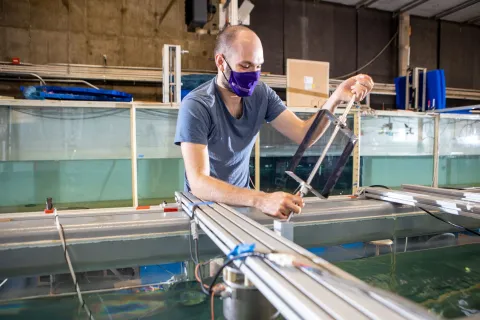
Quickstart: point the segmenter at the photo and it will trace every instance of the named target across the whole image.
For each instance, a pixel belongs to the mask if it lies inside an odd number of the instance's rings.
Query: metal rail
[[[447,189],[438,188],[416,185],[402,184],[402,190],[412,192],[427,194],[436,194],[442,196],[459,200],[466,201],[480,202],[480,193],[474,192],[469,192],[469,190],[465,190]]]
[[[388,190],[381,188],[373,188],[369,187],[364,190],[366,198],[368,198],[387,201],[400,204],[404,204],[442,211],[447,213],[480,219],[480,204],[475,202],[448,198],[438,196],[438,190],[436,194],[426,194],[415,192]]]
[[[132,208],[103,209],[71,210],[60,211],[63,227],[76,272],[105,269],[113,267],[128,267],[135,263],[144,265],[182,261],[189,256],[189,218],[182,212],[165,212],[161,209],[136,210]],[[351,199],[347,200],[321,200],[311,197],[305,199],[306,205],[300,215],[295,215],[292,221],[295,243],[306,248],[340,245],[345,243],[362,242],[389,238],[393,234],[400,238],[457,231],[455,227],[434,219],[423,212],[410,206],[400,206],[384,201]],[[42,212],[2,214],[0,220],[0,276],[6,278],[42,274],[68,273],[69,269],[65,265],[57,230],[52,222],[52,216]],[[267,228],[272,228],[273,219],[252,208],[237,208],[241,213]],[[218,254],[220,249],[202,233],[199,256],[210,257]],[[450,221],[473,229],[480,227],[480,219],[473,219],[461,216],[451,215]]]
[[[256,257],[247,257],[244,262],[237,261],[236,264],[245,275],[280,312],[286,319],[431,319],[435,318],[427,312],[402,298],[398,298],[384,292],[371,288],[359,280],[299,246],[285,239],[225,205],[204,203],[199,199],[188,193],[176,193],[177,199],[182,205],[187,214],[198,223],[201,228],[222,251],[227,254],[238,245],[244,243],[255,243],[257,251],[265,253],[281,253],[292,254],[316,266],[321,271],[315,272],[310,269],[281,267],[270,261]]]
[[[35,73],[43,77],[50,77],[71,79],[124,81],[131,81],[139,83],[144,82],[157,83],[161,82],[162,76],[162,69],[158,68],[134,67],[108,66],[93,65],[63,64],[56,64],[38,65],[30,64],[14,65],[6,63],[0,64],[0,71],[20,72]],[[446,94],[447,98],[457,99],[480,100],[480,90],[475,90],[455,88],[446,88]],[[261,76],[261,80],[271,87],[278,89],[286,89],[286,75],[275,75],[265,74]],[[386,95],[395,95],[395,87],[393,84],[381,83],[376,83],[374,88],[371,94]],[[203,70],[183,69],[181,75],[194,74],[215,74],[213,70]],[[343,81],[335,79],[330,79],[330,90],[334,90]]]

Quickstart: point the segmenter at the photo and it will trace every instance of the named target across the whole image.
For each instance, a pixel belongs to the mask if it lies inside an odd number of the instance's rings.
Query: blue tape
[[[254,252],[255,248],[255,243],[251,244],[240,244],[235,247],[228,255],[228,258],[231,259],[236,256],[241,255],[239,254]]]

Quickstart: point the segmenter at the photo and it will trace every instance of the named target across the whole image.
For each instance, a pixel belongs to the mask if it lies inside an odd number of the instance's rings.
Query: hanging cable
[[[438,216],[423,208],[416,206],[420,209],[433,217],[437,219],[453,226],[457,228],[462,229],[469,232],[474,234],[478,236],[480,236],[480,232],[479,234],[478,232],[463,226],[455,224]]]
[[[55,222],[61,241],[63,249],[64,257],[66,261],[73,280],[74,284],[80,304],[80,307],[83,307],[87,315],[89,320],[95,320],[92,313],[83,299],[79,285],[73,269],[70,257],[66,247],[66,243],[65,238],[63,226],[60,224],[58,214],[56,209],[54,209]]]
[[[0,288],[8,281],[8,277],[7,279],[3,280],[0,284]]]
[[[360,68],[352,72],[341,76],[335,77],[333,78],[339,79],[343,78],[348,77],[355,74],[364,69],[374,62],[377,58],[381,56],[383,53],[390,45],[397,36],[398,34],[398,29],[395,33],[384,48],[372,59],[366,64]]]
[[[463,226],[455,224],[432,213],[429,211],[421,207],[417,206],[417,207],[431,216],[443,222],[453,226],[460,229],[467,231],[478,236],[480,236],[480,232],[479,234],[478,232]],[[390,189],[391,188],[381,185],[373,185],[369,187],[378,187],[388,189]],[[406,249],[406,245],[408,244],[405,244],[405,251]]]
[[[204,294],[208,296],[210,295],[209,291],[207,290],[209,287],[203,283],[203,280],[201,275],[200,274],[199,269],[205,264],[197,264],[195,268],[195,272],[194,272],[197,282],[199,282],[201,289]]]
[[[382,185],[370,185],[369,187],[375,188],[379,188],[390,189],[389,187]]]
[[[215,295],[213,291],[211,294],[211,320],[215,320],[214,313],[214,299]]]
[[[195,222],[193,218],[190,222],[191,224],[190,229],[189,227],[190,235],[189,240],[190,256],[193,262],[197,265],[199,262],[196,257],[195,258],[193,252],[192,247],[192,238],[193,238],[195,243],[195,247],[198,251],[198,240],[195,236],[194,238],[194,229],[196,229],[196,226],[194,226]],[[198,253],[196,253],[196,256],[198,256]]]

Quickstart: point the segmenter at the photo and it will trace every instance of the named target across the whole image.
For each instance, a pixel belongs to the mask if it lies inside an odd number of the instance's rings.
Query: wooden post
[[[398,70],[399,76],[403,76],[407,75],[407,70],[410,64],[410,35],[411,31],[410,26],[410,15],[406,13],[399,14],[399,61]]]
[[[137,152],[136,129],[136,108],[134,104],[132,104],[130,110],[130,127],[131,133],[130,131],[131,145],[131,160],[132,182],[132,200],[134,208],[138,207],[137,176]]]

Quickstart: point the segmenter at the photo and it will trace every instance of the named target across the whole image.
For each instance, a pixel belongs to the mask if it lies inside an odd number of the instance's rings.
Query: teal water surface
[[[480,244],[470,244],[457,246],[384,255],[373,257],[340,262],[336,263],[339,267],[373,286],[393,292],[421,305],[439,315],[446,318],[452,318],[469,316],[480,312]]]
[[[83,295],[86,303],[96,320],[155,319],[183,320],[204,319],[211,319],[210,298],[206,296],[199,290],[198,283],[194,282],[180,282],[167,289],[160,286],[148,286],[104,293],[92,293]],[[52,297],[23,300],[19,300],[14,302],[0,303],[0,319],[11,319],[18,320],[37,319],[41,320],[54,319],[88,319],[84,310],[79,307],[77,296],[72,295],[65,297]],[[215,298],[214,305],[214,311],[215,319],[222,319],[222,301]]]

